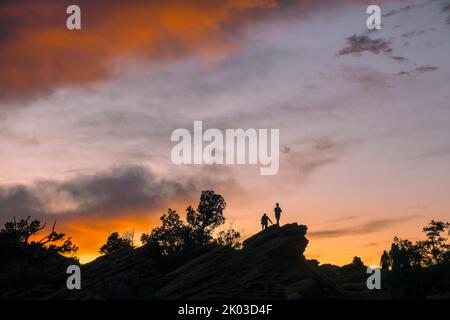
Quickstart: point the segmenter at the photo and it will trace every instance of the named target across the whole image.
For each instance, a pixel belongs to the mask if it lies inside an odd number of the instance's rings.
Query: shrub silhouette
[[[197,210],[194,210],[190,205],[186,210],[187,222],[190,228],[190,232],[191,238],[196,245],[201,245],[209,243],[212,239],[212,233],[215,228],[225,223],[225,219],[223,214],[226,204],[222,196],[211,190],[207,190],[202,192]]]
[[[450,243],[447,238],[443,236],[446,231],[450,233],[450,224],[446,222],[432,220],[429,224],[423,228],[423,231],[426,235],[426,239],[417,243],[422,257],[422,264],[426,266],[431,266],[450,261]]]
[[[406,271],[423,268],[445,263],[450,263],[450,244],[447,238],[443,234],[450,229],[450,224],[446,222],[432,220],[429,224],[423,228],[426,238],[425,240],[417,241],[414,243],[409,240],[400,239],[396,236],[389,252],[391,270],[396,271]]]
[[[364,264],[361,258],[357,256],[355,256],[352,261],[352,264],[357,267],[364,267]]]
[[[133,249],[134,248],[132,235],[130,234],[125,234],[124,236],[120,236],[118,232],[113,232],[108,236],[107,241],[100,249],[99,251],[101,254],[108,255],[116,253],[125,250]]]
[[[190,232],[189,227],[184,224],[177,212],[169,208],[167,213],[160,218],[162,222],[161,226],[153,229],[150,234],[142,234],[141,238],[141,242],[150,247],[157,248],[165,255],[174,255],[182,252],[191,242],[189,235]]]
[[[228,228],[230,229],[220,231],[217,236],[216,243],[223,246],[228,246],[237,249],[241,248],[242,245],[240,241],[241,236],[240,233],[231,228]]]
[[[392,285],[401,294],[400,299],[405,297],[419,299],[438,292],[447,292],[450,285],[450,244],[444,233],[450,229],[449,223],[440,221],[431,220],[429,224],[422,229],[427,238],[415,242],[395,237],[389,252],[389,265],[392,272]]]
[[[186,209],[186,223],[182,220],[177,212],[169,208],[167,213],[161,217],[162,225],[154,229],[148,234],[142,234],[141,241],[147,246],[159,249],[163,255],[174,255],[189,251],[198,247],[211,243],[229,246],[236,248],[240,246],[239,240],[240,236],[239,232],[232,229],[219,232],[217,239],[213,237],[214,230],[219,226],[225,223],[225,218],[223,214],[226,204],[223,197],[211,190],[202,191],[197,209],[190,206]]]
[[[75,254],[78,249],[78,247],[72,243],[71,237],[67,237],[65,233],[55,231],[56,221],[54,222],[50,232],[38,240],[33,240],[40,232],[46,228],[47,224],[45,222],[42,226],[39,220],[30,220],[30,216],[17,222],[15,217],[12,221],[6,222],[4,226],[0,231],[0,252],[7,260],[10,254],[25,250],[45,250],[56,253],[66,255]]]

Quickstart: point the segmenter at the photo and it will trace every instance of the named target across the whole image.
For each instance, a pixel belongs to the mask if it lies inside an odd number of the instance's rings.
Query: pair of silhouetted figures
[[[268,227],[268,223],[270,222],[271,224],[273,223],[266,213],[263,213],[263,217],[262,215],[261,220],[262,230],[263,230]],[[279,203],[276,203],[276,207],[274,208],[274,212],[276,220],[276,224],[279,225],[282,209],[280,208]]]

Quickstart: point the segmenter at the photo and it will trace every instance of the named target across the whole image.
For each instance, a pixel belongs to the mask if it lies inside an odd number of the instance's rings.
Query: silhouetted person
[[[274,208],[275,216],[276,219],[278,221],[276,222],[279,227],[279,222],[281,215],[282,210],[279,206],[279,203],[276,203],[276,207]]]
[[[389,256],[386,250],[385,249],[381,257],[380,262],[382,270],[388,270],[389,266]]]
[[[261,218],[261,220],[262,230],[263,230],[268,227],[268,223],[269,221],[272,225],[272,221],[271,220],[266,214],[265,212]]]

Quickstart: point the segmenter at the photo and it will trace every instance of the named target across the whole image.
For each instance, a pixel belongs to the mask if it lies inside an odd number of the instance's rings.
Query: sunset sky
[[[44,221],[57,220],[59,228],[69,234],[80,248],[78,255],[82,263],[94,259],[110,232],[135,230],[137,236],[159,224],[159,218],[170,207],[183,215],[186,206],[197,203],[201,190],[212,189],[223,195],[227,203],[225,214],[228,223],[247,237],[259,231],[262,212],[272,215],[277,200],[283,209],[282,223],[296,222],[307,225],[309,242],[306,255],[323,263],[346,264],[357,254],[367,264],[378,264],[382,249],[388,249],[394,236],[416,240],[422,237],[421,229],[431,219],[450,220],[450,1],[434,0],[399,1],[225,0],[119,1],[5,0],[0,6],[0,222],[29,215]],[[193,120],[202,120],[205,128],[276,128],[280,130],[280,169],[276,176],[260,176],[259,166],[175,165],[171,162],[171,132],[178,128],[193,129]],[[382,9],[382,29],[375,32],[366,29],[366,6],[377,3]],[[76,3],[81,7],[82,30],[66,29],[66,7]]]

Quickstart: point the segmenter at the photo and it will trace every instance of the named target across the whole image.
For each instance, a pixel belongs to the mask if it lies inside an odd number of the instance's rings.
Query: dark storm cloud
[[[185,195],[189,192],[186,187],[175,181],[161,180],[157,180],[153,174],[142,167],[132,167],[130,168],[120,168],[105,174],[101,174],[90,177],[83,177],[62,184],[57,186],[57,191],[69,194],[76,202],[80,204],[77,210],[81,214],[93,212],[119,212],[131,208],[150,208],[163,203],[167,200],[176,195]]]
[[[383,229],[391,226],[400,224],[412,219],[419,217],[420,216],[409,216],[393,219],[385,218],[387,219],[378,219],[372,220],[362,224],[350,227],[338,228],[318,231],[314,231],[309,233],[310,236],[316,238],[333,238],[347,236],[363,235],[379,231]]]
[[[393,50],[390,46],[391,42],[382,38],[372,39],[365,35],[357,35],[355,34],[347,38],[346,38],[348,46],[341,49],[338,53],[338,55],[355,54],[365,52],[371,52],[375,54],[384,53],[389,53]]]
[[[0,188],[0,220],[3,222],[15,216],[22,217],[30,215],[36,218],[57,217],[61,219],[94,214],[98,216],[110,217],[132,211],[150,211],[161,207],[169,202],[175,202],[193,196],[197,191],[194,184],[188,183],[183,184],[176,181],[158,179],[146,168],[139,166],[117,168],[110,171],[94,175],[88,175],[61,182],[53,181],[40,181],[31,186],[5,186]]]

